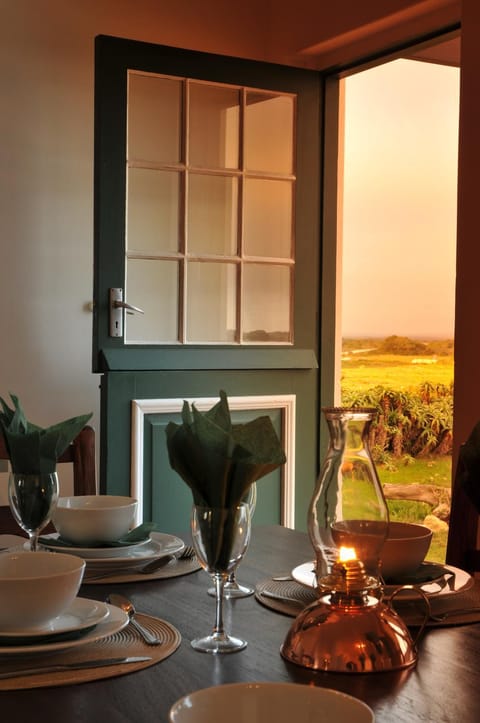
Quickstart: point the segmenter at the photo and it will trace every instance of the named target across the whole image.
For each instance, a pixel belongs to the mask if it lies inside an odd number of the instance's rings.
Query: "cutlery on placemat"
[[[124,596],[116,593],[112,593],[107,598],[107,602],[112,604],[120,608],[128,615],[130,623],[141,636],[147,645],[160,645],[163,641],[157,636],[153,634],[138,622],[139,621],[135,618],[136,610],[132,602]]]
[[[195,557],[195,553],[194,548],[190,546],[186,546],[182,552],[154,559],[142,566],[123,567],[118,569],[109,569],[96,573],[95,570],[87,571],[83,581],[85,585],[89,582],[113,577],[129,576],[141,574],[149,575],[168,565],[172,561],[176,560],[180,561],[191,560]]]
[[[121,657],[102,659],[98,659],[68,663],[39,666],[34,668],[22,669],[0,673],[0,680],[12,678],[36,675],[74,670],[78,670],[91,668],[106,667],[115,665],[130,664],[149,661],[153,659],[148,656],[131,656],[129,657]]]

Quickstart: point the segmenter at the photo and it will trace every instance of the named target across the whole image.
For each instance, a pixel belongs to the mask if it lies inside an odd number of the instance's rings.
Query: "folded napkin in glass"
[[[205,413],[199,412],[194,405],[185,401],[182,410],[182,425],[170,422],[166,429],[169,460],[171,466],[191,489],[195,505],[212,508],[234,508],[240,503],[253,483],[285,463],[286,457],[269,416],[265,415],[244,424],[232,424],[227,396],[224,391],[220,391],[220,401]]]
[[[12,471],[24,474],[48,474],[56,471],[56,465],[59,458],[90,419],[93,413],[87,414],[68,419],[47,428],[42,428],[28,421],[17,396],[10,394],[14,407],[11,409],[1,397],[0,428],[3,432],[11,463]]]

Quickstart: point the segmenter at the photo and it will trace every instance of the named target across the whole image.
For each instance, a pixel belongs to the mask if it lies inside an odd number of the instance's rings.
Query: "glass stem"
[[[215,573],[214,578],[216,602],[215,615],[215,623],[213,633],[215,637],[224,637],[225,633],[223,619],[223,601],[224,597],[223,594],[226,577],[220,573]]]
[[[38,531],[30,534],[30,547],[31,551],[37,551],[38,549],[38,539],[39,535]]]

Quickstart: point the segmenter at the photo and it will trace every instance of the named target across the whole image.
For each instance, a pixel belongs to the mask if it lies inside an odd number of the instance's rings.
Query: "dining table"
[[[192,649],[191,640],[212,631],[216,601],[206,592],[211,584],[210,576],[201,568],[187,574],[159,579],[103,581],[99,578],[81,586],[79,596],[104,602],[113,592],[121,593],[132,601],[140,615],[151,616],[167,622],[179,633],[179,642],[171,654],[153,665],[86,682],[74,682],[0,691],[0,708],[2,720],[9,723],[35,722],[64,723],[167,723],[171,705],[184,695],[200,689],[229,683],[266,681],[287,682],[333,689],[357,697],[373,709],[377,723],[410,723],[427,721],[434,723],[477,723],[480,719],[480,622],[465,624],[426,627],[417,642],[418,659],[414,665],[402,670],[362,673],[339,673],[310,670],[285,660],[280,653],[280,648],[295,618],[260,602],[257,595],[225,601],[224,613],[226,628],[249,642],[243,651],[220,655],[205,654]],[[307,533],[280,526],[253,525],[249,548],[237,570],[237,581],[254,587],[274,577],[288,577],[293,568],[313,558],[313,550]],[[189,545],[191,541],[189,531],[177,533]]]

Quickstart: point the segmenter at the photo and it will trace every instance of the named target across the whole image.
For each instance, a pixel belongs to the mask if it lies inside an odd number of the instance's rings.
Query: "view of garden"
[[[342,349],[342,370],[341,385],[343,406],[368,406],[378,409],[378,415],[371,428],[370,447],[388,503],[391,519],[423,523],[430,527],[434,533],[428,559],[443,563],[445,556],[450,506],[453,404],[453,340],[423,342],[400,336],[390,336],[384,339],[344,339]]]

